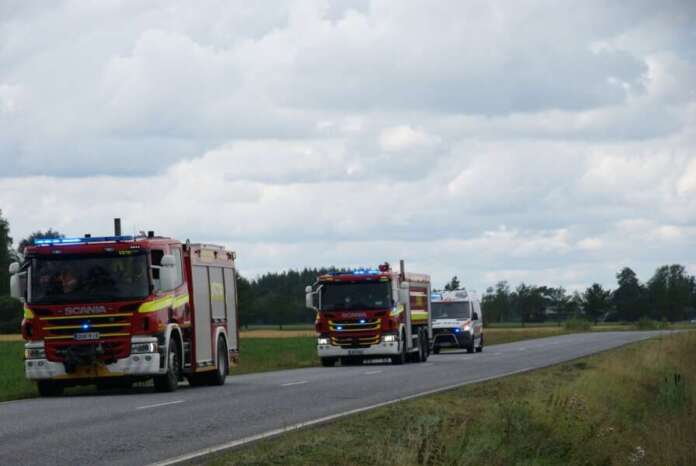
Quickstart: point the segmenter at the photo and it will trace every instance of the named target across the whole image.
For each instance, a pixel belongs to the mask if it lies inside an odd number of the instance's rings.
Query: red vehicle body
[[[332,366],[339,360],[344,364],[356,363],[370,358],[390,358],[393,363],[400,364],[411,361],[422,362],[426,360],[430,352],[432,337],[432,327],[430,309],[430,279],[428,275],[408,273],[393,271],[387,262],[376,269],[360,269],[347,272],[337,272],[320,276],[313,286],[307,287],[307,306],[317,310],[315,326],[317,335],[317,349],[323,365]]]
[[[192,384],[223,384],[230,366],[238,361],[238,319],[235,260],[235,254],[219,246],[183,243],[173,239],[155,236],[152,232],[145,236],[134,237],[75,238],[37,241],[37,245],[26,249],[24,263],[11,266],[13,294],[25,301],[22,334],[25,340],[25,372],[28,379],[36,381],[41,395],[60,395],[64,386],[95,383],[99,386],[128,385],[135,381],[153,378],[157,391],[173,391],[184,377]]]

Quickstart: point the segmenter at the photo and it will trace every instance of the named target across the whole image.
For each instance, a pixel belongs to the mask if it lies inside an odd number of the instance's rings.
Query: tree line
[[[485,322],[510,322],[535,323],[581,317],[594,321],[636,321],[644,317],[657,320],[678,321],[696,317],[696,278],[688,274],[684,266],[675,264],[660,266],[646,283],[641,282],[634,271],[626,267],[617,273],[617,287],[611,291],[596,283],[581,292],[570,293],[561,287],[538,286],[522,283],[513,289],[504,280],[488,288],[482,298]],[[314,321],[314,312],[305,308],[304,289],[323,273],[340,270],[334,267],[318,268],[267,273],[251,280],[242,276],[238,277],[238,294],[241,325],[283,325],[297,323],[310,323]],[[9,296],[9,264],[18,258],[24,248],[38,238],[63,237],[55,230],[37,231],[20,241],[16,250],[12,246],[9,225],[0,212],[0,333],[6,327],[18,328],[21,317],[21,305]],[[448,290],[458,289],[461,285],[456,276],[443,286]],[[12,322],[6,322],[12,316]]]
[[[493,287],[489,287],[482,298],[482,305],[487,322],[503,322],[518,321],[524,323],[529,322],[560,321],[570,318],[583,318],[596,322],[602,321],[615,322],[633,322],[644,318],[670,322],[687,320],[696,317],[696,278],[688,273],[683,265],[674,264],[660,266],[646,283],[640,281],[636,273],[629,267],[622,268],[616,275],[617,286],[614,290],[606,289],[596,282],[583,291],[570,293],[561,287],[536,286],[522,283],[513,290],[506,281],[499,282]]]

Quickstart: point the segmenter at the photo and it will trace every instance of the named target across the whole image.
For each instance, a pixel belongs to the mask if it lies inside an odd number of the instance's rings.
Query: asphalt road
[[[603,332],[567,335],[486,347],[480,355],[461,352],[432,355],[427,363],[398,366],[371,363],[362,366],[300,369],[229,377],[225,386],[194,388],[183,386],[176,392],[168,394],[141,391],[24,400],[0,403],[0,465],[136,465],[163,461],[294,425],[457,385],[479,381],[543,367],[655,336],[663,332]]]

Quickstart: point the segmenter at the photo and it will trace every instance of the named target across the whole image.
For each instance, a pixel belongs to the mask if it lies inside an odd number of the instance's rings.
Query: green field
[[[264,441],[211,459],[210,466],[282,464],[287,465],[321,464],[430,465],[611,465],[696,465],[696,357],[696,331],[655,339],[545,369],[461,388],[444,393],[392,405],[335,422]]]

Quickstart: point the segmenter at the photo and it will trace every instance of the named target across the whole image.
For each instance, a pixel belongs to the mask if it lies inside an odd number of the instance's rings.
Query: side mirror
[[[21,266],[18,262],[14,262],[9,265],[10,281],[10,295],[14,298],[19,300],[23,302],[25,301],[26,281],[26,272],[22,273],[19,272]]]
[[[306,306],[307,308],[312,309],[316,309],[315,305],[314,304],[314,298],[315,294],[313,291],[312,286],[306,286],[305,290]]]
[[[159,272],[160,288],[162,291],[166,291],[173,290],[176,285],[176,261],[173,255],[164,255],[161,260]]]
[[[479,320],[479,318],[478,313],[474,312],[472,318],[474,320]]]

